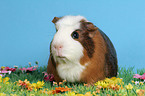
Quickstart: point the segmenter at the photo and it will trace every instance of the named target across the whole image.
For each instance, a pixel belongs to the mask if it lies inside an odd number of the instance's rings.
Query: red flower
[[[133,78],[144,79],[145,81],[145,72],[143,75],[135,74],[134,74]]]
[[[53,81],[54,79],[54,75],[53,74],[49,74],[46,72],[41,72],[44,73],[44,80],[46,81],[50,80],[48,81]]]
[[[139,78],[140,80],[141,77],[142,76],[138,74],[134,74],[133,78]]]
[[[145,72],[140,79],[144,79],[145,81]]]
[[[27,70],[25,69],[27,68],[20,68],[18,69],[22,71],[22,72]]]
[[[38,69],[36,68],[32,69],[34,68],[32,67],[30,67],[25,70],[30,71],[34,71]]]
[[[33,67],[28,67],[30,68],[19,68],[19,70],[27,72],[28,71],[33,71],[38,69],[36,68],[33,69]]]
[[[5,70],[14,72],[18,69],[14,68],[5,67],[4,70]]]

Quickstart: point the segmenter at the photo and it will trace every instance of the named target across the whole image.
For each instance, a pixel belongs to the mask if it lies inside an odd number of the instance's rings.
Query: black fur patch
[[[108,37],[104,32],[99,29],[98,29],[105,41],[107,46],[107,53],[105,55],[105,63],[106,61],[105,65],[106,77],[110,77],[117,76],[118,67],[117,62],[117,56],[116,51],[112,43]]]
[[[97,29],[93,27],[95,27],[91,22],[87,22],[83,20],[81,22],[81,26],[80,27],[82,28],[78,29],[79,33],[80,36],[78,41],[80,41],[80,42],[84,48],[87,52],[88,57],[91,58],[93,57],[93,54],[95,51],[94,52],[95,48],[94,42],[92,38],[92,36],[91,38],[89,34],[91,34],[97,30],[94,29]]]
[[[82,34],[83,38],[81,41],[80,41],[82,45],[85,49],[87,52],[88,57],[91,58],[93,57],[93,53],[96,51],[94,51],[95,47],[94,43],[91,37],[89,37],[88,33],[84,33]]]

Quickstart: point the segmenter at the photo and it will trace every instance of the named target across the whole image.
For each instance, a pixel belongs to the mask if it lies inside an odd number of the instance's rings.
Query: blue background
[[[109,36],[113,43],[117,51],[118,59],[119,66],[124,67],[131,67],[135,66],[136,69],[145,68],[145,0],[0,0],[0,66],[8,66],[12,67],[15,65],[19,66],[23,66],[28,65],[28,62],[33,62],[38,61],[40,65],[46,65],[49,57],[49,45],[55,32],[54,24],[50,21],[52,21],[53,17],[58,16],[58,17],[66,15],[80,15],[85,16],[88,20],[92,22],[102,30]]]

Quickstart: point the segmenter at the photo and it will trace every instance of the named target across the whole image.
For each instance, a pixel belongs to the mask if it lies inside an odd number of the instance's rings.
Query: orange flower
[[[22,88],[25,88],[31,91],[33,89],[30,82],[29,81],[28,82],[26,78],[25,81],[23,81],[19,80],[17,83],[17,85],[22,86]]]
[[[89,87],[89,84],[84,84],[84,86]]]
[[[33,87],[32,86],[28,86],[27,89],[28,90],[32,91],[33,89]]]
[[[139,96],[143,96],[145,92],[145,90],[141,89],[137,89],[136,92],[138,95]]]
[[[73,88],[64,87],[66,88],[62,87],[57,87],[59,88],[55,88],[55,90],[52,90],[52,93],[55,94],[57,93],[69,91],[69,90]]]
[[[26,88],[31,85],[29,81],[28,82],[26,78],[25,81],[23,81],[19,80],[17,84],[20,86],[26,87]]]
[[[17,85],[22,86],[26,85],[23,81],[19,80],[17,84]]]
[[[47,89],[43,89],[45,90],[40,90],[40,93],[51,94],[52,94],[52,91],[51,91]]]
[[[63,80],[63,83],[67,82],[65,81],[67,80]]]
[[[96,93],[100,93],[100,89],[98,88],[96,88]]]
[[[115,90],[119,90],[120,86],[117,84],[111,84],[110,83],[109,88]]]
[[[63,83],[61,82],[59,82],[59,85],[63,85]]]

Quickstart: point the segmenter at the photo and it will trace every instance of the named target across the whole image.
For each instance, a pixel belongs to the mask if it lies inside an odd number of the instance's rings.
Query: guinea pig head
[[[52,41],[51,46],[51,52],[53,56],[55,61],[59,63],[62,62],[64,63],[68,61],[75,62],[80,62],[80,60],[84,55],[84,49],[87,53],[87,57],[90,58],[93,56],[94,50],[94,43],[92,38],[93,38],[98,28],[93,25],[93,23],[89,22],[82,16],[65,16],[60,18],[56,17],[53,17],[55,18],[51,21],[55,24],[56,30],[56,32]]]

